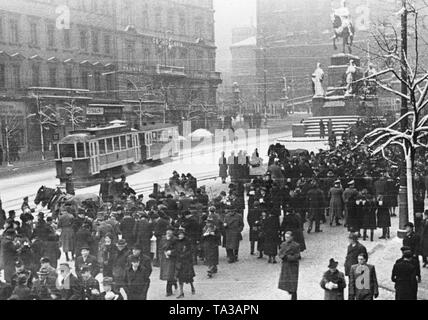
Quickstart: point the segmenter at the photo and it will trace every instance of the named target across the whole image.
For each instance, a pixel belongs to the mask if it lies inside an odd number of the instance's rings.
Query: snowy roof
[[[252,37],[251,37],[236,43],[230,46],[230,48],[242,47],[247,46],[256,46],[257,42],[256,37],[254,36]]]

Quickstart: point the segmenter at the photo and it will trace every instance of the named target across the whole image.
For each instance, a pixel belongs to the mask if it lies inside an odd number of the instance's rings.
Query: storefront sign
[[[104,108],[100,107],[87,107],[86,112],[87,115],[103,115],[104,113]]]

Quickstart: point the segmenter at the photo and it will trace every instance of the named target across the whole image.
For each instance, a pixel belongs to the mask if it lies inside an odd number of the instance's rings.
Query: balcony
[[[201,80],[207,80],[216,82],[221,83],[222,81],[221,74],[220,72],[201,70],[187,70],[186,73],[189,78]]]
[[[186,77],[186,75],[184,67],[168,66],[158,64],[156,68],[156,74],[163,76],[178,77]]]

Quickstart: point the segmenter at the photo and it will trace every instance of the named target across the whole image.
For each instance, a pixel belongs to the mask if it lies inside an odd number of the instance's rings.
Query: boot
[[[194,286],[192,282],[190,285],[191,285],[191,291],[192,295],[195,295],[196,291]]]
[[[272,263],[272,258],[273,257],[269,256],[268,263]]]
[[[390,229],[388,226],[387,231],[387,238],[390,239]]]
[[[263,258],[263,254],[261,250],[259,253],[259,257],[256,259],[262,259]]]
[[[367,232],[368,231],[364,230],[363,235],[363,241],[365,241],[367,237]]]
[[[250,244],[250,254],[253,255],[254,255],[255,241],[251,241]]]
[[[277,262],[275,258],[275,257],[274,255],[272,262],[274,264],[278,263]]]
[[[373,242],[374,232],[374,230],[371,230],[370,235],[370,241]]]
[[[183,284],[181,282],[179,286],[180,288],[180,293],[178,297],[177,295],[177,299],[184,298]]]

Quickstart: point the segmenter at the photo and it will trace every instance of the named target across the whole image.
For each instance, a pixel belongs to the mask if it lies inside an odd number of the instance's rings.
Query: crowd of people
[[[344,135],[342,143],[331,151],[308,152],[304,150],[287,150],[284,145],[276,144],[269,146],[267,170],[256,173],[255,169],[264,168],[258,149],[249,157],[243,150],[226,158],[224,152],[219,159],[219,174],[224,184],[230,176],[230,184],[217,195],[208,195],[205,186],[198,186],[198,180],[190,174],[180,174],[175,170],[163,189],[157,184],[147,200],[130,187],[123,175],[118,182],[111,176],[101,183],[99,194],[105,204],[99,209],[84,205],[79,208],[63,205],[57,218],[38,212],[36,219],[28,198],[24,198],[19,219],[14,211],[0,210],[0,224],[3,228],[0,246],[0,267],[4,273],[4,282],[0,282],[0,299],[23,300],[146,300],[153,268],[160,267],[160,279],[166,283],[166,296],[172,296],[178,290],[177,298],[184,298],[184,285],[188,283],[192,294],[196,294],[194,266],[201,262],[207,266],[207,278],[214,278],[219,271],[219,251],[222,246],[226,251],[228,264],[238,262],[245,221],[249,227],[250,254],[273,264],[282,262],[279,289],[289,292],[292,299],[297,299],[299,261],[306,248],[304,232],[322,232],[321,225],[328,224],[332,227],[344,226],[350,233],[350,242],[345,262],[345,275],[338,271],[338,262],[331,259],[320,285],[326,292],[326,299],[342,299],[348,275],[349,299],[374,299],[378,294],[375,267],[367,264],[367,251],[360,240],[374,241],[374,230],[381,229],[381,239],[390,239],[391,217],[395,216],[397,204],[399,167],[389,165],[384,159],[369,157],[365,149],[353,149],[353,142]],[[407,233],[403,243],[403,258],[396,262],[391,280],[397,283],[397,299],[414,298],[420,276],[419,255],[427,267],[428,245],[428,214],[419,202],[423,184],[419,183],[415,189],[417,194],[415,224],[407,223]],[[369,287],[361,289],[355,282],[367,270]],[[66,260],[61,260],[63,252]]]

